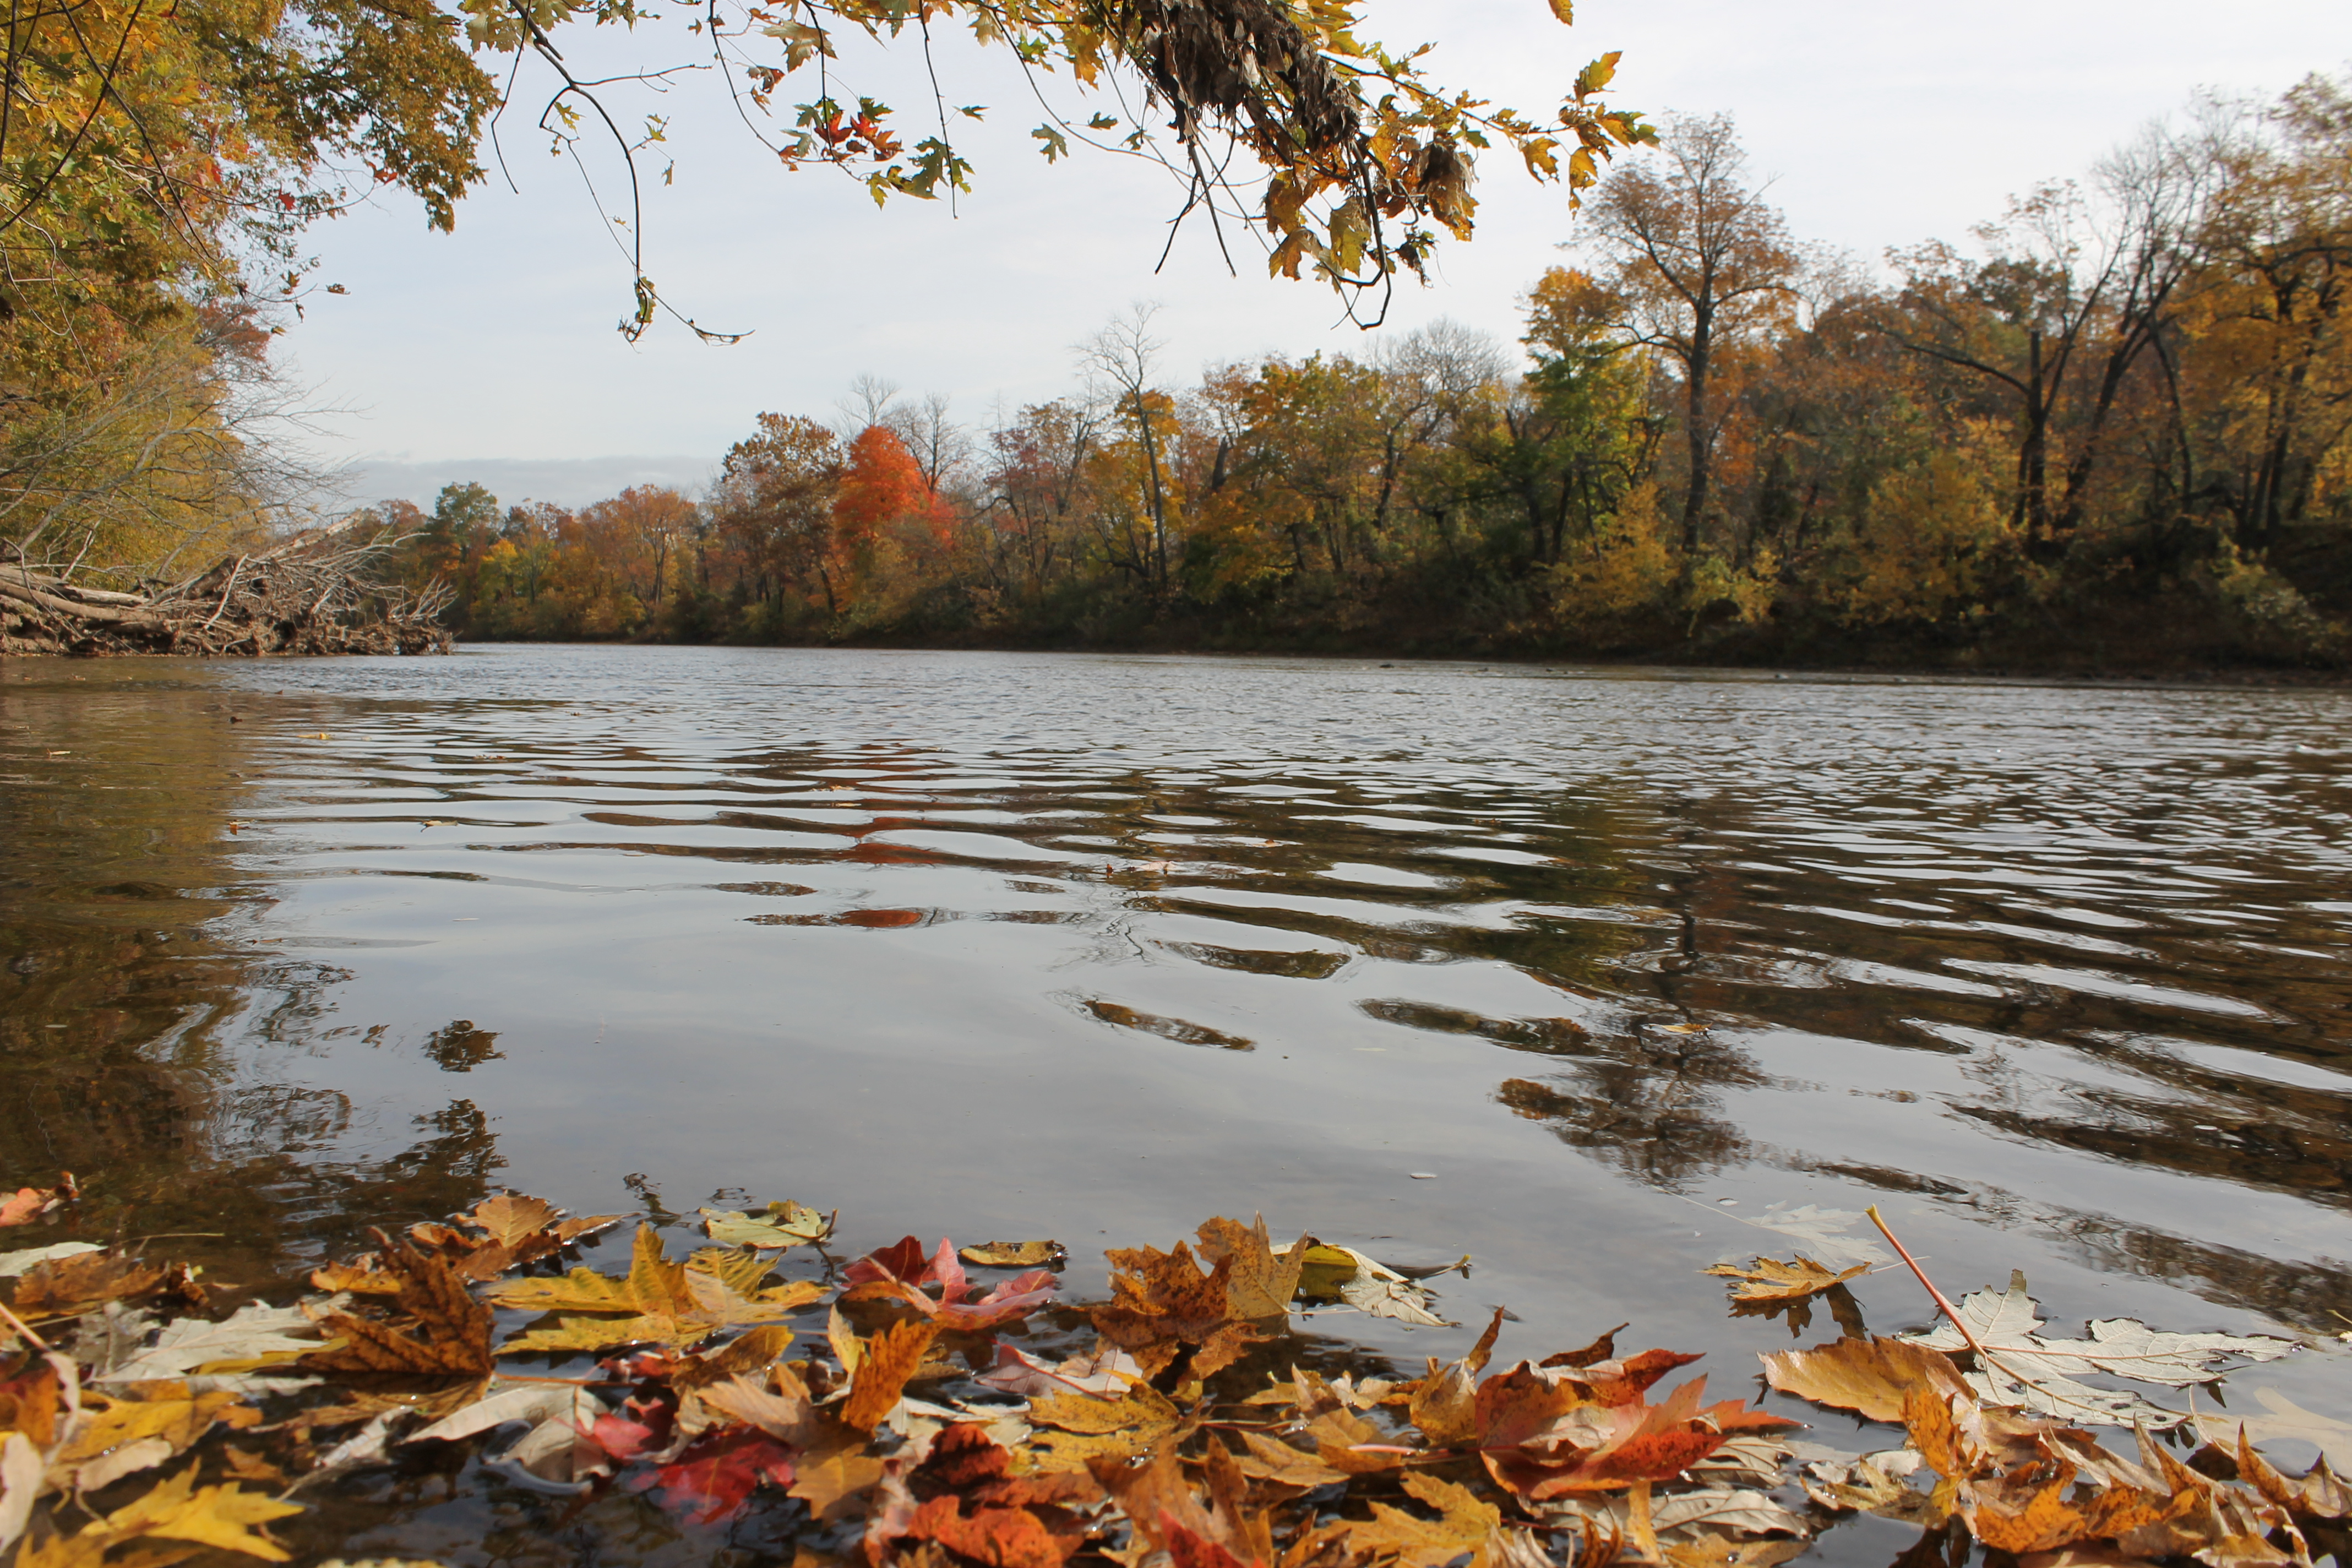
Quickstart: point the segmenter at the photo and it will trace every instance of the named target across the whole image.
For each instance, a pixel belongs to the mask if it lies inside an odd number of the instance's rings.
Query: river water
[[[1954,1294],[2024,1273],[2058,1330],[2127,1312],[2166,1328],[2302,1333],[2315,1350],[2231,1381],[2233,1405],[2267,1382],[2330,1420],[2352,1416],[2352,1360],[2332,1339],[2352,1300],[2352,696],[2333,691],[2191,689],[1367,661],[545,647],[469,648],[450,658],[223,663],[9,661],[1,679],[0,1180],[83,1176],[87,1226],[171,1241],[226,1285],[283,1280],[382,1222],[437,1215],[508,1185],[591,1213],[789,1197],[840,1212],[844,1243],[1055,1236],[1071,1246],[1078,1293],[1101,1290],[1100,1247],[1168,1243],[1223,1212],[1415,1264],[1475,1260],[1438,1285],[1449,1317],[1517,1314],[1506,1355],[1560,1349],[1629,1318],[1638,1341],[1703,1352],[1729,1394],[1788,1326],[1727,1316],[1706,1266],[1729,1256],[1885,1257],[1859,1211],[1874,1203]],[[1318,1316],[1317,1324],[1406,1363],[1462,1351],[1471,1334]],[[1873,1330],[1925,1323],[1927,1300],[1899,1270],[1857,1287]]]

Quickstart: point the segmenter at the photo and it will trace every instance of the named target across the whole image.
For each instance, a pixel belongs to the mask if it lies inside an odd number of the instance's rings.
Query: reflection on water
[[[1169,1239],[1219,1209],[1486,1267],[1464,1294],[1574,1331],[1645,1309],[1719,1349],[1769,1344],[1774,1324],[1723,1324],[1690,1272],[1730,1252],[1790,1249],[1773,1215],[1884,1202],[1962,1288],[2027,1267],[2053,1317],[2147,1310],[2174,1326],[2328,1325],[2352,1304],[2350,700],[2333,693],[2127,690],[1306,662],[773,651],[542,649],[243,667],[11,665],[0,699],[9,854],[0,1091],[26,1110],[0,1128],[0,1177],[31,1181],[62,1165],[94,1177],[91,1225],[264,1238],[237,1266],[283,1270],[373,1220],[439,1215],[508,1182],[588,1209],[730,1187],[843,1206],[853,1240],[927,1230]]]

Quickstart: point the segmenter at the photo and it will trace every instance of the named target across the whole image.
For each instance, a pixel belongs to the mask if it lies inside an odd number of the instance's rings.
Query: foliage
[[[1074,1561],[1276,1568],[1602,1568],[1618,1560],[1681,1568],[1779,1563],[1858,1511],[1923,1528],[1909,1561],[1983,1547],[2086,1560],[2310,1568],[2314,1542],[2339,1540],[2352,1499],[2326,1458],[2297,1477],[2262,1455],[2260,1421],[2225,1430],[2112,1384],[2201,1384],[2295,1347],[2263,1337],[2159,1333],[2128,1319],[2094,1322],[2085,1340],[2049,1337],[2021,1280],[1953,1305],[1920,1273],[1948,1321],[1933,1333],[1870,1336],[1849,1293],[1868,1270],[1762,1258],[1738,1270],[1735,1310],[1845,1294],[1846,1337],[1762,1358],[1765,1380],[1784,1395],[1876,1423],[1883,1447],[1858,1454],[1817,1447],[1792,1468],[1794,1415],[1706,1395],[1686,1353],[1618,1351],[1615,1329],[1578,1349],[1495,1365],[1508,1314],[1498,1308],[1465,1354],[1401,1377],[1365,1363],[1334,1375],[1328,1342],[1307,1365],[1292,1309],[1337,1301],[1440,1327],[1427,1288],[1356,1251],[1217,1217],[1170,1248],[1112,1249],[1108,1300],[1061,1301],[1067,1255],[1054,1242],[988,1244],[983,1268],[1052,1262],[983,1289],[945,1239],[928,1251],[913,1237],[840,1268],[821,1251],[831,1224],[797,1204],[767,1207],[789,1229],[708,1210],[706,1228],[764,1233],[676,1262],[651,1225],[638,1226],[626,1276],[555,1268],[618,1218],[570,1219],[540,1199],[506,1195],[316,1272],[320,1295],[293,1309],[247,1303],[216,1324],[174,1271],[100,1247],[4,1270],[18,1276],[0,1375],[0,1544],[22,1568],[175,1563],[203,1547],[276,1562],[296,1555],[267,1525],[300,1531],[302,1552],[333,1551],[298,1502],[269,1494],[295,1476],[344,1521],[368,1471],[459,1446],[481,1455],[480,1478],[562,1496],[636,1492],[688,1529],[716,1529],[758,1515],[783,1524],[801,1561],[929,1568],[1058,1568]],[[41,1282],[68,1265],[106,1282],[99,1300],[44,1307]],[[71,1183],[30,1193],[53,1218],[71,1212]],[[768,1284],[794,1247],[818,1258],[796,1279]],[[2288,1432],[2333,1443],[2345,1428],[2308,1415]],[[2103,1446],[2098,1427],[2136,1429],[2130,1455]],[[827,1318],[803,1345],[791,1319]],[[553,1354],[537,1372],[513,1371],[514,1357]],[[153,1305],[196,1309],[155,1327]]]
[[[1574,264],[1549,269],[1527,294],[1524,365],[1479,335],[1444,321],[1354,353],[1213,365],[1190,388],[1169,379],[1149,306],[1119,318],[1079,347],[1080,392],[1020,410],[966,440],[937,397],[916,408],[877,382],[844,438],[812,419],[764,414],[702,507],[669,494],[659,531],[627,506],[509,513],[516,560],[450,567],[469,635],[814,641],[903,639],[1817,659],[2340,665],[2352,649],[2352,349],[2341,329],[2352,216],[2342,199],[2352,117],[2342,84],[2315,78],[2273,106],[2207,105],[2190,130],[2153,133],[2102,163],[2089,188],[2042,187],[1980,233],[1978,250],[1932,246],[1899,255],[1900,281],[1885,286],[1798,245],[1750,181],[1727,121],[1675,125],[1656,167],[1631,159],[1603,183]]]

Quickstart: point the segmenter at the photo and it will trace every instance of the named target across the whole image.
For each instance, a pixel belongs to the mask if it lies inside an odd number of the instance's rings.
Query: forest
[[[703,497],[643,487],[575,510],[451,485],[430,511],[395,500],[372,514],[403,545],[405,575],[453,587],[452,625],[466,637],[1582,655],[1969,668],[2341,667],[2352,605],[2352,80],[2316,75],[2268,104],[2207,100],[2122,145],[2081,178],[2031,189],[1961,244],[1927,243],[1867,265],[1793,235],[1724,117],[1670,121],[1656,147],[1619,160],[1570,225],[1562,262],[1529,282],[1518,345],[1443,322],[1312,356],[1210,366],[1189,384],[1143,305],[1079,344],[1067,395],[975,424],[866,374],[831,415],[761,413]]]

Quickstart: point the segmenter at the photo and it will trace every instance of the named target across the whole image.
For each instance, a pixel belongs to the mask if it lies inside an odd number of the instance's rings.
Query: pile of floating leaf
[[[1439,1325],[1428,1287],[1358,1252],[1218,1217],[1171,1249],[1113,1250],[1108,1300],[1066,1300],[1066,1253],[1054,1242],[925,1247],[913,1237],[842,1266],[827,1252],[832,1218],[794,1204],[699,1215],[709,1246],[674,1259],[650,1225],[637,1227],[625,1275],[580,1266],[579,1247],[621,1217],[572,1218],[537,1198],[503,1195],[445,1224],[420,1224],[312,1277],[319,1292],[290,1305],[212,1303],[189,1272],[78,1240],[0,1254],[0,1277],[14,1280],[0,1352],[0,1546],[19,1568],[159,1568],[220,1552],[287,1562],[287,1535],[365,1475],[449,1453],[441,1474],[565,1524],[615,1496],[719,1544],[751,1531],[804,1567],[1055,1568],[1081,1557],[1137,1568],[1597,1568],[1620,1560],[1691,1568],[1769,1568],[1857,1510],[1919,1526],[1910,1564],[1961,1563],[1972,1541],[2034,1568],[2193,1560],[2212,1568],[2285,1568],[2344,1548],[2352,1492],[2321,1460],[2301,1477],[2273,1468],[2247,1436],[2109,1384],[2209,1384],[2231,1360],[2271,1360],[2295,1348],[2286,1340],[2158,1333],[2125,1319],[2092,1324],[2088,1340],[2048,1338],[2021,1282],[1949,1304],[1936,1332],[1889,1339],[1862,1332],[1844,1274],[1801,1258],[1735,1268],[1735,1310],[1791,1310],[1827,1298],[1846,1336],[1764,1358],[1764,1377],[1782,1393],[1885,1425],[1885,1447],[1849,1455],[1797,1440],[1797,1422],[1668,1378],[1696,1357],[1656,1348],[1621,1355],[1612,1331],[1584,1347],[1493,1369],[1502,1310],[1462,1359],[1389,1380],[1298,1365],[1290,1314],[1302,1302]],[[72,1205],[71,1182],[0,1200],[0,1226],[27,1226]]]

